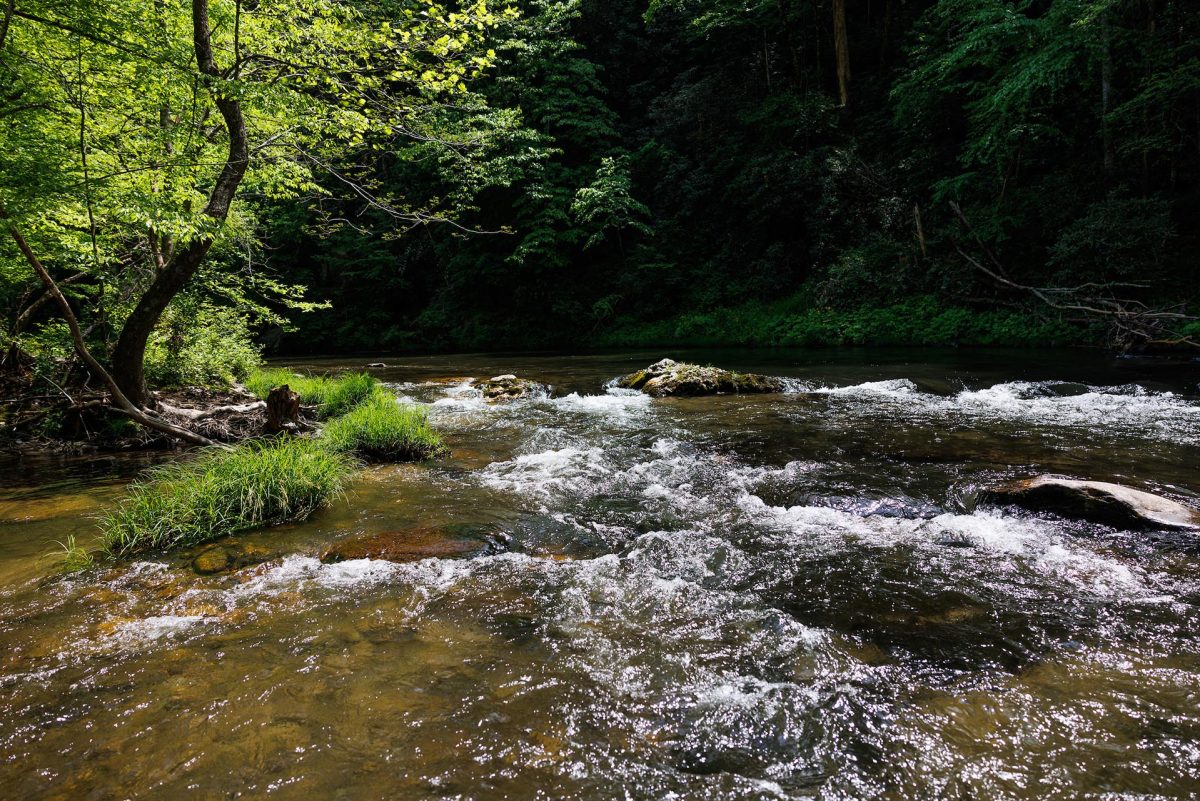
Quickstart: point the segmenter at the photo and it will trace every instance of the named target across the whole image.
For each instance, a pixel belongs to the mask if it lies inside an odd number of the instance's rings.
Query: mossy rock
[[[546,385],[520,378],[512,374],[505,374],[476,382],[475,387],[483,394],[484,398],[491,402],[516,399],[534,396],[543,396],[549,394],[549,389]]]
[[[655,397],[682,396],[700,396],[724,394],[758,394],[784,392],[784,384],[779,378],[759,374],[739,373],[710,366],[676,362],[670,359],[663,359],[644,370],[640,370],[617,379],[616,385],[621,388],[636,389]]]
[[[229,571],[261,563],[270,559],[272,555],[270,551],[262,547],[233,541],[229,541],[208,546],[197,553],[191,561],[192,570],[201,575],[210,575]]]

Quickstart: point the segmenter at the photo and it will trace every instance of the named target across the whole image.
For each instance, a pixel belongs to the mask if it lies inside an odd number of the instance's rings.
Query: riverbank
[[[618,316],[594,318],[581,313],[576,328],[559,330],[540,327],[538,321],[480,314],[445,327],[433,324],[390,328],[379,337],[349,342],[331,334],[321,321],[324,311],[298,322],[298,331],[278,339],[276,351],[282,357],[301,357],[300,351],[335,353],[406,353],[545,350],[585,352],[616,348],[735,347],[746,348],[882,346],[909,347],[935,346],[1057,348],[1077,346],[1103,347],[1107,344],[1103,326],[1068,321],[1045,309],[984,310],[947,304],[931,296],[907,297],[889,305],[865,305],[855,308],[817,304],[807,295],[796,295],[773,302],[748,302],[741,305],[692,311],[654,320]]]

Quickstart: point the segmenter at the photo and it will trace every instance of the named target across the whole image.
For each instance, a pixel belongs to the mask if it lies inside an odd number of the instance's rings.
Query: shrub
[[[321,441],[333,449],[352,454],[369,461],[413,461],[432,457],[444,450],[441,440],[429,425],[424,409],[412,404],[402,404],[389,393],[377,391],[370,399],[325,426]]]
[[[185,298],[170,306],[149,340],[145,356],[145,368],[147,379],[152,385],[162,387],[191,386],[226,386],[247,376],[262,359],[259,350],[253,345],[249,319],[236,309],[207,303],[193,302]]]
[[[264,526],[303,520],[338,494],[354,463],[349,456],[310,440],[288,438],[269,443],[251,442],[229,449],[207,449],[191,460],[157,467],[130,487],[125,499],[100,519],[103,552],[111,556],[125,556],[144,551],[198,544],[237,532]]]
[[[301,404],[317,407],[317,416],[323,419],[335,418],[346,413],[375,394],[377,390],[377,382],[371,375],[360,373],[347,373],[334,376],[300,376],[286,369],[256,369],[246,378],[245,385],[248,391],[260,398],[265,399],[273,388],[286,384],[293,390],[299,393]]]
[[[606,346],[721,346],[726,345],[773,346],[914,345],[990,345],[1033,346],[1083,344],[1099,341],[1100,333],[1094,328],[1052,319],[1048,321],[1021,311],[981,311],[944,305],[932,296],[912,297],[887,306],[864,306],[854,309],[836,309],[809,305],[803,296],[768,304],[750,303],[737,307],[681,315],[671,319],[647,323],[623,320],[599,340]]]

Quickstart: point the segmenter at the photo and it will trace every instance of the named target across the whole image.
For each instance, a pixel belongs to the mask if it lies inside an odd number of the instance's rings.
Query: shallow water
[[[1187,798],[1200,787],[1200,541],[1188,535],[1122,531],[1001,510],[971,509],[971,488],[993,480],[1045,472],[1119,481],[1200,503],[1200,367],[1107,360],[1097,355],[999,352],[725,352],[687,354],[691,359],[790,378],[785,395],[662,400],[605,388],[606,381],[664,354],[557,357],[466,356],[393,360],[376,374],[428,408],[452,455],[431,465],[376,467],[362,473],[349,496],[310,521],[244,537],[278,554],[266,564],[224,576],[197,577],[181,553],[61,578],[45,555],[67,535],[92,536],[92,517],[145,462],[111,459],[9,463],[0,471],[0,796],[22,799],[142,798],[881,799]],[[500,544],[473,559],[322,564],[315,558],[334,538],[436,525]],[[554,385],[547,397],[488,406],[463,379],[510,372]],[[339,369],[363,364],[346,360],[295,364],[297,369]]]

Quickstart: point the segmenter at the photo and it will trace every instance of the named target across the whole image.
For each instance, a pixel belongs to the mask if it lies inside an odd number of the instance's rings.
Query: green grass
[[[126,498],[100,519],[103,553],[109,556],[127,556],[144,551],[191,546],[245,530],[305,519],[340,493],[354,463],[350,456],[309,439],[286,438],[270,442],[250,442],[231,449],[210,449],[189,460],[155,468],[129,488]]]
[[[74,534],[68,534],[65,541],[55,542],[61,549],[59,553],[61,569],[65,572],[78,572],[86,569],[94,564],[94,555],[78,544]]]
[[[193,546],[253,528],[303,520],[338,495],[358,461],[410,461],[428,458],[444,450],[441,440],[429,425],[423,407],[401,403],[366,374],[347,374],[335,377],[297,377],[288,370],[256,370],[247,380],[247,389],[262,398],[273,388],[285,383],[300,393],[303,404],[318,406],[320,417],[331,418],[319,437],[248,442],[231,449],[209,449],[188,460],[155,468],[129,487],[125,499],[99,519],[102,532],[100,553],[110,557],[124,557],[147,551]],[[65,568],[78,570],[90,564],[90,556],[71,541],[63,545]]]
[[[265,399],[273,388],[286,384],[293,390],[299,393],[302,405],[317,407],[317,415],[322,419],[334,418],[346,413],[375,394],[378,386],[375,377],[361,373],[346,373],[333,376],[299,376],[286,368],[256,369],[246,378],[245,385],[247,390],[257,397]]]
[[[429,425],[424,408],[412,404],[400,403],[389,393],[381,390],[343,416],[330,421],[324,429],[321,439],[327,446],[340,451],[353,454],[367,461],[413,461],[431,457],[444,450],[441,440]]]

